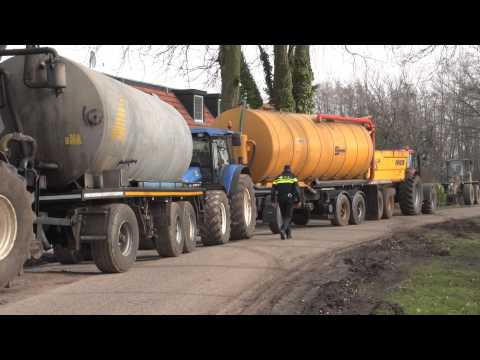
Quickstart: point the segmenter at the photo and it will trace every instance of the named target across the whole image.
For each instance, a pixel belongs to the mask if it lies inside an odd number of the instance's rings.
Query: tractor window
[[[458,176],[462,177],[463,175],[463,166],[461,161],[451,161],[448,163],[447,172],[448,177]]]
[[[227,143],[225,139],[217,138],[219,139],[213,139],[212,146],[213,144],[214,162],[214,168],[219,169],[226,165],[230,164],[230,156]]]
[[[193,140],[193,152],[191,164],[195,166],[206,167],[210,167],[210,151],[209,142],[207,138],[196,138],[196,136]]]

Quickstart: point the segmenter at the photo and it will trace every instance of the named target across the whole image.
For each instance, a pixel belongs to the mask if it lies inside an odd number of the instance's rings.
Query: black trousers
[[[291,202],[279,202],[279,206],[282,218],[282,222],[281,231],[285,232],[287,235],[291,235],[291,230],[290,225],[292,220],[293,214],[293,208],[294,204]]]

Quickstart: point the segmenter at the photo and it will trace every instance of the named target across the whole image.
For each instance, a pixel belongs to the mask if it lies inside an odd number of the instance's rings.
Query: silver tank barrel
[[[124,166],[129,180],[145,180],[172,181],[179,180],[188,168],[192,155],[192,140],[189,128],[180,113],[156,96],[150,95],[65,58],[61,58],[66,66],[67,87],[58,97],[52,89],[30,89],[23,84],[23,72],[25,57],[19,56],[8,59],[0,64],[8,75],[8,89],[11,93],[15,109],[24,127],[24,132],[38,141],[37,160],[45,162],[53,162],[59,165],[58,169],[46,171],[49,187],[62,188],[79,179],[87,172],[94,174]],[[0,111],[3,118],[8,119],[10,114],[4,106]]]

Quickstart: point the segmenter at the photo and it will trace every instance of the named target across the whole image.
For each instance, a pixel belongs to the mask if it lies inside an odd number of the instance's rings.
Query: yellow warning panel
[[[121,97],[119,101],[119,105],[118,106],[116,115],[112,129],[112,138],[115,140],[120,140],[118,141],[124,142],[126,137],[126,115],[125,102],[125,98]]]
[[[65,141],[65,145],[80,145],[82,144],[82,140],[80,134],[78,133],[72,133],[65,136],[64,141]]]
[[[128,191],[123,194],[128,197],[139,197],[148,196],[157,197],[178,196],[182,197],[189,196],[196,196],[201,195],[204,193],[202,192],[170,192],[164,191],[166,192],[160,191],[161,192],[155,191],[142,192],[138,191]]]
[[[375,163],[375,171],[373,180],[378,181],[387,181],[400,182],[405,179],[405,172],[408,166],[409,152],[408,150],[376,150],[374,155]]]

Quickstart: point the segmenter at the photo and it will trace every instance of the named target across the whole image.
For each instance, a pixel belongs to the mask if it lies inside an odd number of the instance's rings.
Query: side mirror
[[[237,146],[235,147],[241,146],[241,135],[238,133],[234,133],[232,136],[232,146]]]

